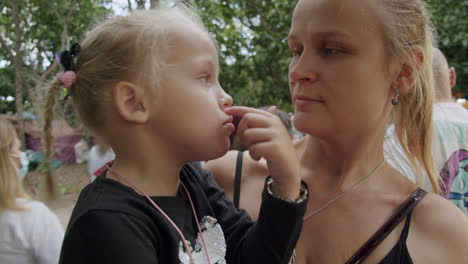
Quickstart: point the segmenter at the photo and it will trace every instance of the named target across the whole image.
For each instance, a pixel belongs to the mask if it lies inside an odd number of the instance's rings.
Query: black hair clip
[[[66,73],[70,71],[74,72],[73,74],[75,79],[76,77],[76,58],[79,53],[81,48],[79,44],[75,42],[71,46],[70,50],[66,50],[56,53],[56,58],[57,60],[63,68],[65,74],[69,74],[70,73]],[[71,95],[72,97],[74,89],[73,83],[69,84],[66,84],[66,81],[61,79],[64,83],[64,86],[69,90],[63,100],[67,100]],[[59,79],[65,77],[66,76],[62,76],[58,76]]]
[[[64,71],[75,71],[76,61],[76,57],[80,52],[81,48],[79,44],[75,42],[71,46],[70,50],[66,50],[59,52],[56,54],[56,58],[61,65],[63,67]]]
[[[70,51],[70,53],[73,57],[78,55],[80,51],[81,48],[80,45],[76,42],[72,44]]]

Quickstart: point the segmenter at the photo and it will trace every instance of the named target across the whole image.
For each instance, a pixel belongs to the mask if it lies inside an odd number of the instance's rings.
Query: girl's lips
[[[232,116],[228,116],[228,117],[223,124],[223,125],[227,123],[233,123],[234,117]]]
[[[229,136],[235,131],[235,127],[233,123],[234,118],[232,117],[234,116],[229,116],[227,120],[223,123],[223,128],[224,130],[226,135]]]
[[[228,122],[223,124],[223,128],[225,132],[226,135],[229,136],[235,131],[235,127],[233,123]]]

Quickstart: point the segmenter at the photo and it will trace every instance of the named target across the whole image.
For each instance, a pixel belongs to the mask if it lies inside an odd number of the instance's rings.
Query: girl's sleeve
[[[236,209],[233,204],[227,197],[224,192],[215,182],[208,171],[198,171],[202,179],[202,186],[212,208],[223,230],[226,239],[227,249],[227,253],[226,257],[227,263],[240,263],[244,264],[253,263],[267,263],[271,264],[282,263],[288,263],[299,237],[302,227],[303,219],[306,209],[308,198],[298,203],[290,203],[274,197],[266,191],[266,182],[262,195],[262,202],[257,223],[253,222],[245,211],[241,209]],[[302,183],[306,189],[305,183]]]
[[[145,225],[137,219],[123,213],[107,211],[91,211],[81,216],[69,231],[63,245],[59,263],[64,264],[101,264],[105,263],[120,264],[136,263],[141,264],[155,264],[159,263],[157,252],[153,245],[154,239],[148,236],[151,232],[145,228]]]

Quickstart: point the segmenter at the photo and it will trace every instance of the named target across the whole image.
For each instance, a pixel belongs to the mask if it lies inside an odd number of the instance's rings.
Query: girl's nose
[[[223,90],[222,93],[222,97],[220,99],[220,105],[223,107],[227,107],[232,106],[233,102],[233,101],[232,97]]]

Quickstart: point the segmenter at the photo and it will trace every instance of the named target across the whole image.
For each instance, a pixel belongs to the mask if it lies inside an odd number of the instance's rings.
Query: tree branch
[[[13,53],[13,48],[11,47],[7,44],[5,39],[4,39],[2,34],[0,34],[0,43],[3,48],[8,54],[9,57],[12,63],[16,58],[16,57]]]
[[[141,10],[145,9],[145,4],[146,0],[135,0],[137,4],[137,9],[141,9]]]
[[[20,18],[19,13],[19,6],[18,0],[13,0],[11,4],[11,8],[13,19],[13,23],[15,28],[15,32],[13,45],[15,53],[13,62],[15,67],[15,102],[16,108],[18,115],[18,119],[20,130],[19,138],[22,146],[25,146],[24,124],[23,119],[23,94],[21,82],[22,78],[21,63],[20,53],[21,41]]]
[[[129,11],[132,12],[133,10],[132,4],[130,0],[127,0]]]
[[[150,0],[150,9],[154,9],[158,7],[159,5],[159,0]]]

